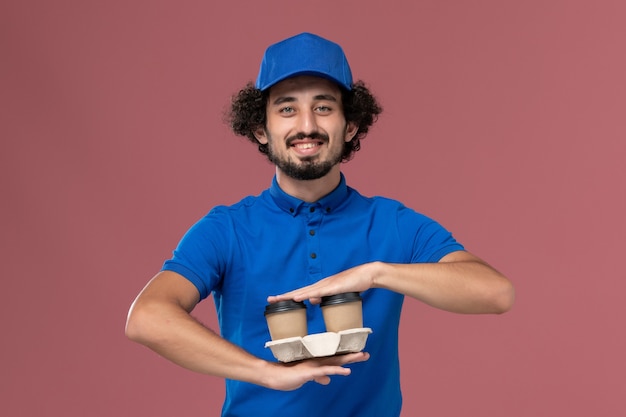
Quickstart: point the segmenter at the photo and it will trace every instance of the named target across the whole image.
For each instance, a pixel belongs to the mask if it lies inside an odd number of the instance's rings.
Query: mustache
[[[291,145],[292,142],[296,140],[309,139],[317,139],[325,141],[323,142],[328,142],[329,138],[330,137],[326,134],[319,132],[315,131],[315,132],[306,133],[302,132],[297,133],[287,138],[287,145]]]

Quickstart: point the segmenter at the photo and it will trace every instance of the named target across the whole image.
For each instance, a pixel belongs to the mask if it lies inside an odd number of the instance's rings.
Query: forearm
[[[323,296],[355,291],[361,292],[371,288],[383,288],[409,296],[437,308],[458,313],[502,313],[510,309],[514,300],[514,290],[508,279],[478,258],[464,251],[459,251],[446,255],[439,263],[396,264],[377,262],[362,264],[321,280],[314,284],[282,294],[269,296],[267,301],[272,302],[287,299],[293,299],[299,301],[307,299],[318,304]]]
[[[376,263],[372,264],[372,287],[384,288],[407,295],[439,309],[459,313],[503,313],[511,308],[514,298],[514,292],[511,283],[502,274],[476,258],[468,259],[445,262],[414,264],[398,264]]]
[[[200,323],[191,316],[181,307],[164,302],[137,300],[129,315],[126,332],[129,338],[148,347],[167,359],[181,366],[196,372],[263,385],[263,374],[262,370],[271,365],[267,362],[253,356],[237,346],[227,341],[217,334]]]

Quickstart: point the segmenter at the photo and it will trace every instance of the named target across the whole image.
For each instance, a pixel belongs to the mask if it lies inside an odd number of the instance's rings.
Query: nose
[[[305,111],[301,111],[300,116],[298,121],[299,125],[298,127],[300,132],[307,133],[317,132],[317,122],[315,114],[312,110],[307,110]]]

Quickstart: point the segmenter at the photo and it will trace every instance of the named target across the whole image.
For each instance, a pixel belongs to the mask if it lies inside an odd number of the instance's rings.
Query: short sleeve
[[[165,262],[162,269],[175,272],[183,276],[193,283],[199,291],[201,300],[205,298],[215,289],[220,286],[226,265],[232,233],[227,232],[232,223],[226,210],[221,207],[216,207],[204,217],[194,224],[184,235],[173,252],[173,257]]]
[[[403,241],[407,242],[412,252],[410,256],[412,263],[432,263],[437,262],[446,255],[455,251],[464,250],[463,245],[455,240],[452,234],[436,221],[407,207],[402,206],[399,210],[398,215],[398,223],[399,231]]]

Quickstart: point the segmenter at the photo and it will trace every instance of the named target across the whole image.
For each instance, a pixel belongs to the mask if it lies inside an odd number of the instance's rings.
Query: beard
[[[321,178],[329,173],[333,167],[342,161],[342,148],[331,152],[325,160],[319,160],[319,156],[315,156],[303,158],[296,162],[289,160],[275,152],[273,147],[277,145],[270,136],[268,137],[269,143],[267,156],[269,160],[279,168],[283,173],[291,178],[298,180],[313,180]],[[286,141],[288,148],[293,139],[298,139],[308,138],[315,139],[322,139],[324,143],[328,143],[328,136],[321,133],[316,132],[306,135],[302,133],[289,137]]]

